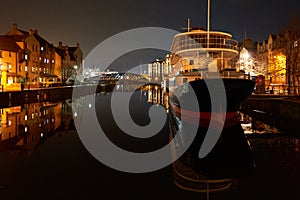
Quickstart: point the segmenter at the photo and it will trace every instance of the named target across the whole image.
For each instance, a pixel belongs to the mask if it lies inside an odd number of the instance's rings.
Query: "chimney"
[[[29,31],[29,35],[33,35],[33,30],[31,28]]]
[[[18,28],[16,23],[14,23],[13,26],[13,30],[17,30],[17,28]]]
[[[62,46],[62,42],[60,40],[58,43],[58,48],[64,48]]]
[[[66,55],[70,54],[69,53],[67,44],[65,47]]]
[[[36,29],[35,28],[33,32],[35,33],[33,34],[38,34],[38,30]]]

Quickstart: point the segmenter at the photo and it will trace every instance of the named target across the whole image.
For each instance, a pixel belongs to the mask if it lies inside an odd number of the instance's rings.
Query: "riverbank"
[[[0,108],[8,107],[25,104],[26,103],[40,102],[47,101],[55,101],[73,98],[73,95],[75,95],[79,97],[91,94],[99,93],[112,88],[112,86],[108,85],[80,85],[76,86],[53,87],[45,88],[40,88],[28,90],[18,91],[12,91],[0,92]],[[74,88],[76,88],[76,94],[73,94]]]
[[[273,126],[277,128],[281,131],[290,134],[299,134],[300,112],[300,97],[296,97],[292,96],[291,97],[285,96],[258,96],[254,95],[246,100],[241,107],[241,112],[242,112],[267,124]]]

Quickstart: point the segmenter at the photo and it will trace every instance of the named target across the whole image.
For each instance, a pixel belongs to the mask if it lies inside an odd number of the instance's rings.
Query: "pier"
[[[282,132],[289,134],[296,135],[294,134],[299,134],[300,112],[300,97],[290,96],[265,95],[264,95],[253,95],[242,103],[240,111],[245,114],[246,114],[271,126],[275,127]]]

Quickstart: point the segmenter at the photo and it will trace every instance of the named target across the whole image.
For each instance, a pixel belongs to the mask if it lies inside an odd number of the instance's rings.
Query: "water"
[[[256,165],[256,169],[246,177],[240,178],[232,189],[215,193],[200,193],[181,189],[174,184],[173,167],[171,165],[154,172],[139,174],[126,173],[112,169],[98,161],[86,150],[79,137],[74,124],[70,100],[61,102],[50,102],[26,104],[14,107],[1,109],[0,146],[0,193],[1,199],[90,199],[94,198],[127,199],[155,199],[165,197],[173,199],[298,199],[300,195],[299,187],[300,179],[300,142],[299,138],[292,138],[282,134],[266,134],[262,132],[258,134],[247,134],[248,140],[252,148],[254,161]],[[96,96],[97,115],[100,123],[104,128],[110,140],[123,148],[135,152],[146,152],[158,149],[168,143],[168,128],[167,123],[158,135],[146,140],[130,137],[124,134],[113,122],[111,114],[105,111],[108,107],[111,93],[103,93]],[[137,124],[144,125],[149,123],[149,118],[146,114],[152,102],[166,105],[167,97],[158,89],[152,88],[149,90],[137,91],[132,99],[132,115]]]

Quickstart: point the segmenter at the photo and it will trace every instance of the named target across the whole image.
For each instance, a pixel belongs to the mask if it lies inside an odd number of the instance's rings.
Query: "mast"
[[[207,46],[209,49],[209,44],[210,36],[209,34],[210,30],[210,0],[208,0],[207,6],[208,4],[207,11]]]

